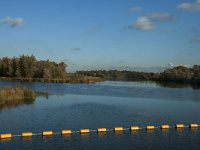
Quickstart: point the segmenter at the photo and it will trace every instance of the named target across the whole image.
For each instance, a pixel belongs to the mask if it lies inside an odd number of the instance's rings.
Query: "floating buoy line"
[[[66,135],[77,134],[77,133],[82,135],[87,134],[88,134],[91,132],[101,133],[112,132],[118,133],[121,132],[128,130],[133,131],[138,131],[143,129],[148,131],[149,130],[156,130],[154,129],[166,130],[172,128],[179,129],[188,128],[193,129],[197,129],[200,125],[198,124],[191,124],[187,125],[181,124],[177,124],[172,126],[168,125],[164,125],[158,126],[149,125],[145,127],[133,126],[132,126],[128,128],[119,127],[115,127],[111,129],[105,128],[98,128],[95,130],[86,129],[74,130],[62,130],[61,132],[45,131],[44,131],[40,133],[24,132],[20,134],[16,134],[6,133],[0,134],[0,139],[10,139],[14,137],[27,137],[38,136],[42,136],[44,137],[56,135],[60,134],[62,136]]]

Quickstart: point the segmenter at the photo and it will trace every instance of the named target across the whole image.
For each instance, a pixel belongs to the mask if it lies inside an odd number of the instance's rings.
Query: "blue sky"
[[[200,64],[200,0],[175,0],[171,1],[165,0],[153,0],[149,1],[145,0],[1,0],[0,5],[0,57],[6,56],[10,57],[25,54],[29,55],[33,54],[38,59],[50,59],[54,61],[64,61],[69,65],[68,70],[97,69],[112,69],[151,68],[164,67],[169,64],[188,64],[186,65]]]

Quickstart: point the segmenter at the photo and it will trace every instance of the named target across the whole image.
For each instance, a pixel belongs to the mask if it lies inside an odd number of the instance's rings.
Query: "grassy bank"
[[[30,101],[34,101],[36,97],[36,93],[34,91],[27,89],[19,87],[12,88],[8,87],[4,88],[0,88],[0,106],[7,105],[14,105],[22,102],[24,103],[28,102],[29,103]]]

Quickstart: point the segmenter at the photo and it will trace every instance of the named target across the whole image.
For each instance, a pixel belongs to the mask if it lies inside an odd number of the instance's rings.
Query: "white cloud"
[[[193,3],[188,3],[184,2],[186,3],[181,3],[177,5],[177,8],[180,9],[184,10],[189,11],[195,12],[200,11],[200,0],[197,0]]]
[[[169,64],[168,62],[168,67],[174,67],[176,65],[174,63],[170,62]]]
[[[173,18],[171,14],[169,13],[153,13],[145,16],[141,16],[137,18],[137,20],[132,24],[134,25],[130,25],[124,28],[123,29],[123,30],[134,29],[145,31],[149,31],[154,29],[155,26],[153,25],[156,24],[158,22],[164,23],[163,22],[171,21]],[[170,29],[164,31],[168,32],[172,32],[172,30]]]
[[[131,11],[134,12],[139,12],[143,9],[139,6],[135,6],[131,8]]]
[[[140,30],[147,31],[149,31],[153,29],[153,25],[149,18],[146,16],[142,16],[140,17],[139,17],[133,25],[133,28]]]
[[[24,22],[22,18],[19,17],[15,18],[13,18],[8,16],[6,17],[0,21],[0,23],[5,24],[9,26],[15,28],[13,27],[17,27],[23,25]]]
[[[172,19],[172,15],[169,13],[152,13],[154,14],[150,14],[149,17],[151,20],[156,21],[162,22],[171,21]]]
[[[168,67],[172,68],[175,67],[181,66],[189,68],[190,67],[192,66],[189,64],[175,64],[171,62],[168,64]]]

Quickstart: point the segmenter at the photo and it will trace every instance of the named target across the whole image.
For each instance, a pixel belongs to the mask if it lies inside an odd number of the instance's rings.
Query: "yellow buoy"
[[[106,128],[99,128],[98,127],[97,132],[106,132],[107,131]]]
[[[190,124],[190,128],[198,128],[198,124]]]
[[[169,129],[171,127],[168,125],[161,125],[161,129]]]
[[[146,129],[148,130],[152,130],[156,128],[153,126],[147,126]]]
[[[0,134],[0,139],[12,138],[12,134],[8,133],[9,134]]]
[[[184,124],[176,124],[175,127],[178,128],[184,128]]]
[[[115,132],[119,132],[123,131],[123,127],[115,127],[114,130]]]
[[[32,132],[25,132],[20,135],[23,137],[28,137],[33,136]]]
[[[139,126],[131,126],[130,129],[132,131],[139,130],[140,129]]]
[[[72,131],[70,130],[62,130],[61,134],[64,135],[68,134],[72,134]]]
[[[91,131],[88,129],[81,129],[80,132],[82,134],[89,133]]]
[[[52,136],[53,135],[53,131],[45,131],[41,134],[44,136]]]

